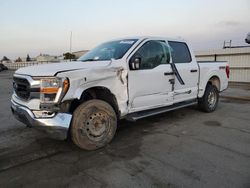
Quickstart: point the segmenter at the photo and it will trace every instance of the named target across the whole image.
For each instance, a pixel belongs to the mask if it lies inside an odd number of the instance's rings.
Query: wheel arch
[[[221,82],[219,77],[215,75],[213,76],[208,80],[207,84],[210,84],[216,87],[219,92],[221,87]]]
[[[120,118],[120,112],[119,108],[115,94],[112,93],[111,90],[106,87],[102,86],[93,86],[82,91],[78,98],[74,99],[71,104],[70,111],[71,112],[72,112],[81,104],[86,101],[93,99],[97,99],[102,100],[106,102],[111,105],[115,112],[116,112],[117,118]]]
[[[206,77],[209,79],[203,80],[201,78],[200,82],[199,87],[198,99],[199,98],[203,97],[204,94],[207,86],[208,84],[213,85],[214,85],[220,93],[222,85],[220,76],[217,74],[215,73],[217,72],[213,72],[211,73]]]

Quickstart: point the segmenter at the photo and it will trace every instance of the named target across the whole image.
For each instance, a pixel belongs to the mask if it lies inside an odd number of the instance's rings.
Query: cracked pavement
[[[25,126],[14,119],[10,110],[10,98],[12,90],[12,71],[0,72],[0,187],[117,187],[210,187],[250,187],[250,102],[225,98],[221,99],[217,110],[213,113],[204,113],[199,111],[194,107],[181,109],[141,120],[134,123],[123,121],[119,122],[119,128],[113,142],[106,147],[95,151],[85,151],[78,148],[69,141],[59,141],[48,138],[46,134]]]

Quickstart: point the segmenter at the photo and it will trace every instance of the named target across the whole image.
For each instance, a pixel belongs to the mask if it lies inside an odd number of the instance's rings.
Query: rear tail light
[[[226,67],[226,73],[228,79],[230,74],[230,69],[228,64]]]

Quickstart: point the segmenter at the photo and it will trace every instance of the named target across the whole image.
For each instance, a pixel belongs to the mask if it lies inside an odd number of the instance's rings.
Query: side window
[[[141,64],[140,69],[152,69],[156,67],[161,64],[165,64],[168,63],[168,58],[167,54],[169,54],[169,50],[167,48],[167,44],[165,48],[162,41],[148,41],[134,54],[132,58],[136,57],[140,57],[141,59]]]
[[[188,63],[192,61],[190,52],[186,43],[180,42],[169,41],[168,44],[169,42],[173,63]]]

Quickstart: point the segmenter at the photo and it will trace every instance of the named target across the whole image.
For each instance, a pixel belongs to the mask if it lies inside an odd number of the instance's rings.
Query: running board
[[[190,100],[192,101],[188,101],[177,103],[175,104],[170,106],[164,107],[148,110],[137,112],[132,113],[127,115],[126,120],[131,121],[136,121],[143,118],[156,115],[159,114],[174,110],[190,106],[195,105],[197,104],[197,100]]]

